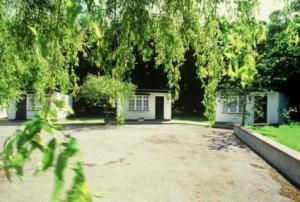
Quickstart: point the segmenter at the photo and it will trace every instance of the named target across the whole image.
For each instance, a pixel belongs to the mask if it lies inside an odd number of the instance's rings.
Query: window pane
[[[239,108],[238,112],[241,113],[243,112],[243,103],[240,98],[239,103]]]
[[[232,103],[227,107],[229,108],[229,112],[233,113],[237,112],[237,105],[233,103]]]
[[[228,100],[224,101],[223,106],[223,112],[226,113],[239,113],[240,108],[239,110],[238,106],[239,108],[238,103],[239,105],[237,97],[233,97],[235,98],[228,98]]]
[[[33,99],[32,95],[27,95],[27,110],[29,111],[33,111]]]
[[[149,97],[148,96],[144,96],[144,111],[148,111],[149,109]]]
[[[134,109],[135,111],[135,98],[134,97],[130,97],[129,100],[129,110],[133,111]]]
[[[36,99],[34,99],[33,95],[27,95],[27,110],[30,111],[36,111],[40,110],[42,106],[41,107],[41,103],[40,99],[38,102]]]
[[[136,103],[136,110],[142,110],[142,96],[137,96]]]

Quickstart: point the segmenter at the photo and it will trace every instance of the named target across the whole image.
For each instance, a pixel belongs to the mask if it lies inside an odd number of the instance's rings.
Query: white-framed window
[[[243,111],[243,103],[240,97],[236,96],[235,97],[231,97],[223,101],[223,107],[222,112],[225,113],[242,113]]]
[[[149,96],[144,96],[143,101],[143,109],[144,111],[148,111],[149,109]]]
[[[143,96],[136,96],[136,110],[139,111],[143,110],[143,102],[142,104],[143,100]]]
[[[133,96],[129,98],[128,105],[129,112],[130,111],[148,111],[149,109],[149,96],[139,95],[135,96]]]
[[[130,97],[129,100],[129,110],[131,111],[135,110],[135,97]]]
[[[27,94],[27,107],[26,105],[27,111],[36,111],[41,110],[41,101],[34,101],[33,95],[31,94]]]

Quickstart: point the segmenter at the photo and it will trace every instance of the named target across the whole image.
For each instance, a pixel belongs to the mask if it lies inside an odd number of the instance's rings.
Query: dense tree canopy
[[[188,49],[193,49],[195,54],[198,76],[203,82],[205,89],[204,103],[206,107],[206,115],[210,120],[214,120],[215,98],[215,91],[222,76],[226,75],[229,67],[229,75],[239,78],[243,86],[250,84],[255,73],[255,44],[263,37],[263,27],[254,19],[254,13],[258,1],[198,1],[194,0],[178,1],[159,1],[155,0],[141,1],[128,1],[116,0],[114,1],[101,1],[100,5],[93,8],[88,20],[94,22],[91,27],[90,32],[97,27],[98,38],[93,37],[89,42],[90,49],[86,55],[107,74],[120,79],[127,79],[129,74],[136,66],[137,57],[141,57],[145,61],[154,60],[156,68],[162,69],[167,75],[168,87],[172,89],[174,100],[178,99],[180,75],[179,69],[185,61],[184,56]],[[220,16],[219,8],[227,8],[227,15]]]
[[[299,108],[300,98],[299,93],[294,88],[299,84],[300,74],[300,48],[299,44],[300,28],[300,0],[293,0],[289,5],[289,6],[281,10],[275,11],[270,15],[270,21],[267,25],[267,31],[268,29],[266,40],[258,46],[258,53],[259,53],[257,69],[258,73],[255,80],[254,86],[267,89],[277,89],[288,95],[290,99],[290,106]],[[292,118],[300,120],[300,113]]]
[[[118,0],[102,1],[54,1],[18,1],[4,1],[1,5],[1,28],[5,34],[0,37],[5,48],[1,57],[6,59],[1,61],[1,67],[8,73],[2,74],[1,82],[8,87],[1,90],[3,101],[17,96],[21,89],[32,89],[38,94],[55,89],[66,90],[74,87],[76,81],[73,75],[73,68],[78,62],[78,52],[82,52],[84,56],[96,64],[107,75],[122,80],[127,79],[131,69],[135,68],[136,54],[141,56],[145,62],[154,56],[156,68],[162,68],[167,75],[168,85],[173,91],[174,100],[178,98],[180,74],[179,67],[183,64],[185,52],[190,48],[194,49],[199,78],[203,80],[205,91],[204,103],[206,107],[206,116],[212,121],[214,117],[215,90],[222,76],[226,74],[240,78],[243,85],[248,85],[252,80],[255,73],[255,44],[263,37],[263,29],[253,16],[258,4],[257,0],[246,1],[240,0],[208,1],[204,0],[164,1],[157,0],[135,1]],[[221,15],[219,10],[226,9],[226,14]],[[17,83],[11,87],[6,85],[10,82]],[[5,44],[6,40],[13,43]]]
[[[258,22],[255,16],[259,0],[130,0],[1,0],[0,5],[0,107],[20,98],[21,91],[29,90],[44,101],[46,109],[50,105],[46,101],[46,95],[58,90],[64,92],[77,90],[77,78],[74,73],[74,68],[79,62],[79,57],[92,63],[100,69],[98,73],[105,77],[91,77],[87,84],[88,94],[100,82],[99,96],[111,97],[119,93],[116,88],[131,80],[133,68],[145,68],[135,64],[152,61],[156,68],[161,70],[166,74],[168,87],[172,90],[173,100],[178,99],[180,75],[180,69],[185,61],[185,55],[191,48],[194,55],[197,75],[203,85],[204,93],[205,116],[210,120],[214,120],[216,90],[222,78],[226,76],[244,88],[251,85],[257,72],[256,64],[257,50],[257,43],[264,39],[265,31],[263,24]],[[43,153],[42,161],[43,171],[55,166],[55,183],[52,201],[61,201],[64,181],[64,171],[70,158],[79,152],[76,139],[66,136],[63,143],[54,135],[45,143],[40,132],[45,131],[51,134],[59,128],[50,123],[51,109],[27,122],[23,131],[17,131],[15,136],[6,141],[0,162],[9,178],[11,170],[15,170],[22,177],[24,164],[29,160],[33,151],[37,150]],[[273,13],[269,27],[268,39],[265,45],[266,50],[260,58],[262,64],[259,69],[262,75],[272,73],[270,78],[283,78],[295,76],[299,69],[299,46],[299,1],[287,1],[290,5],[282,12]],[[74,182],[64,201],[91,201],[91,194],[85,182],[82,163],[78,161],[73,170],[75,174]],[[112,92],[104,86],[112,81],[116,87]],[[284,68],[291,68],[294,73],[288,75]],[[272,71],[282,68],[282,73]],[[56,146],[60,152],[55,156]]]
[[[259,73],[257,76],[256,83],[263,87],[279,87],[283,85],[286,81],[291,80],[299,79],[300,75],[300,48],[299,44],[294,41],[291,41],[291,36],[288,30],[289,26],[289,20],[300,24],[300,15],[292,15],[292,19],[289,19],[289,16],[297,11],[299,14],[300,8],[300,1],[294,1],[290,10],[282,10],[274,11],[270,16],[270,21],[267,25],[268,30],[266,39],[258,48],[259,55],[258,60],[258,69]],[[300,32],[299,24],[296,30],[295,29],[297,35],[299,36]]]

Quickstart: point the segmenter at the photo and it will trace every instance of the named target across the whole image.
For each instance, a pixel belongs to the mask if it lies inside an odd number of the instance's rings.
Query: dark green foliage
[[[298,92],[293,88],[298,85],[300,76],[300,47],[298,42],[300,33],[300,0],[294,0],[289,3],[287,7],[281,10],[275,11],[270,15],[270,21],[267,25],[268,30],[267,34],[266,41],[258,46],[258,51],[259,53],[257,69],[258,69],[258,74],[255,80],[255,86],[262,88],[276,88],[282,91],[289,96],[291,106],[300,107],[300,97]],[[294,116],[294,118],[300,119],[299,113],[298,116]]]
[[[214,120],[216,90],[222,78],[227,75],[243,87],[250,86],[256,73],[256,43],[264,38],[264,28],[253,16],[259,0],[226,0],[214,1],[182,0],[178,1],[168,0],[164,1],[158,0],[131,1],[125,0],[94,1],[90,0],[52,0],[28,1],[18,0],[12,1],[0,1],[0,106],[7,105],[13,100],[18,100],[22,91],[27,90],[33,91],[36,97],[42,100],[44,113],[25,123],[25,130],[19,131],[5,142],[0,164],[4,169],[9,179],[13,169],[19,176],[23,176],[23,166],[30,158],[34,151],[42,151],[41,170],[45,171],[54,166],[55,170],[55,186],[53,194],[53,201],[61,201],[61,190],[64,184],[64,172],[70,163],[70,159],[79,151],[76,139],[68,137],[64,137],[63,144],[52,134],[59,129],[51,123],[52,112],[48,110],[53,103],[59,108],[63,107],[72,112],[64,103],[54,102],[46,96],[57,90],[64,92],[77,90],[77,79],[74,73],[74,67],[78,65],[80,55],[91,62],[100,69],[101,77],[90,77],[85,89],[84,94],[92,99],[104,97],[114,104],[117,96],[122,96],[132,90],[131,85],[125,82],[130,80],[130,73],[135,67],[137,54],[145,63],[153,59],[155,68],[159,68],[165,73],[168,87],[173,91],[173,100],[177,99],[179,94],[180,68],[184,62],[186,53],[190,48],[194,50],[194,57],[196,58],[197,76],[201,79],[204,90],[204,104],[206,108],[205,115],[210,121]],[[90,194],[85,182],[81,163],[77,162],[73,170],[75,174],[74,183],[65,201],[91,201]],[[287,25],[287,42],[298,41],[295,31],[298,19],[293,20],[290,16]],[[218,13],[218,8],[222,5],[228,9],[228,15],[222,16]],[[53,135],[48,142],[44,142],[43,136],[45,131]],[[97,88],[98,83],[101,88]]]

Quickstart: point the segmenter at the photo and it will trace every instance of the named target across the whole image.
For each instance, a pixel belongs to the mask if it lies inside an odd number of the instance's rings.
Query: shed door
[[[22,95],[21,98],[17,104],[16,117],[17,120],[21,120],[26,119],[26,102],[27,104],[26,100],[27,96],[26,95]]]
[[[160,96],[156,96],[155,99],[155,119],[160,120],[164,119],[164,97]]]

